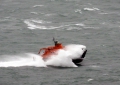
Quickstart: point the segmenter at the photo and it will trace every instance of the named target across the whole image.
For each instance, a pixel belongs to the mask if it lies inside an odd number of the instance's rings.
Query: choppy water
[[[0,3],[0,63],[2,63],[0,66],[0,85],[97,85],[120,85],[120,64],[119,66],[120,58],[119,60],[120,54],[120,4],[120,0],[103,0],[105,1],[99,0],[33,0],[1,0]],[[34,65],[34,66],[29,65],[29,66],[24,65],[21,67],[17,66],[31,61],[31,55],[36,55],[41,47],[44,47],[53,45],[52,40],[53,36],[65,45],[72,44],[82,44],[87,46],[88,52],[82,66],[75,68],[59,68],[45,67],[45,68]],[[3,62],[7,62],[7,68],[3,63]],[[18,67],[8,67],[12,65]],[[20,59],[21,61],[15,62]],[[38,65],[41,62],[37,62]],[[12,60],[17,60],[13,62]]]

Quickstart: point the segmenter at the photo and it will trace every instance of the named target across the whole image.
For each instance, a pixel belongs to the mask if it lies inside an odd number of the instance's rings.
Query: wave
[[[55,26],[54,26],[52,22],[48,21],[41,20],[33,19],[26,19],[28,20],[24,20],[24,22],[28,27],[26,28],[34,30],[32,29],[44,29],[49,30],[54,29],[59,30],[60,29],[71,30],[78,29],[76,30],[81,30],[81,26],[82,27],[86,26],[82,23],[76,23],[62,24],[61,22],[61,25]]]

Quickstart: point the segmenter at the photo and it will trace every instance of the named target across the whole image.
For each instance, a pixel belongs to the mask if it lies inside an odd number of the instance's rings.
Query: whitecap
[[[32,14],[39,14],[36,12],[29,12]]]
[[[97,11],[101,9],[96,8],[92,7],[94,8],[84,8],[85,11]]]
[[[80,9],[76,9],[75,12],[78,13],[82,14],[82,11]]]
[[[60,30],[64,29],[67,30],[75,30],[73,29],[81,30],[82,28],[80,27],[85,27],[85,24],[81,23],[76,23],[78,22],[74,23],[68,24],[67,23],[62,25],[62,22],[61,25],[57,26],[57,24],[55,27],[51,21],[47,21],[36,19],[27,19],[25,20],[24,21],[25,25],[26,24],[28,29],[44,29],[49,30],[53,29]]]
[[[31,29],[49,29],[47,27],[43,25],[44,26],[41,25],[37,25],[37,23],[43,24],[47,22],[43,22],[42,20],[36,21],[38,20],[25,20],[24,23],[27,24],[28,28]]]
[[[87,81],[89,82],[93,80],[94,79],[88,79]]]
[[[36,7],[41,7],[45,5],[34,5],[33,7],[35,8]]]

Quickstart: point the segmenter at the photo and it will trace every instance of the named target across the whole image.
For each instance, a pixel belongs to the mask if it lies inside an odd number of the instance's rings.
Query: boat
[[[42,56],[43,60],[45,60],[49,58],[53,55],[58,55],[57,52],[57,51],[62,50],[66,50],[66,48],[64,45],[63,47],[61,43],[59,46],[52,46],[39,49],[41,50],[37,53],[41,55],[39,56]],[[78,55],[80,56],[76,58],[75,56],[75,58],[73,57],[71,58],[73,63],[77,65],[81,63],[84,59],[86,55],[87,51],[86,46],[85,46],[82,48],[83,45],[81,45],[81,48],[83,52],[80,52],[83,54]],[[83,48],[84,48],[84,49],[83,50]]]
[[[54,46],[48,46],[50,47],[41,48],[38,53],[38,55],[39,53],[41,57],[42,55],[43,60],[45,60],[49,58],[53,55],[57,55],[57,52],[60,50],[66,50],[66,46],[64,46],[60,43],[56,43],[58,44]],[[76,45],[79,49],[79,51],[77,51],[73,49],[73,50],[70,51],[73,52],[74,51],[74,53],[78,54],[77,57],[73,57],[73,55],[71,58],[73,63],[77,65],[77,64],[81,63],[84,59],[86,55],[87,51],[86,46],[82,45]],[[80,53],[79,54],[79,52],[80,52]]]

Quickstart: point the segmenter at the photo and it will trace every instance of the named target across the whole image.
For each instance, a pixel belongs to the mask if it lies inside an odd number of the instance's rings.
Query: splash
[[[41,59],[43,58],[38,55],[31,53],[25,53],[25,54],[11,55],[5,55],[1,57],[4,57],[3,61],[0,61],[0,67],[14,67],[27,66],[43,67],[47,67],[46,66],[43,60]]]
[[[43,67],[51,66],[64,67],[77,67],[72,61],[72,59],[75,59],[81,57],[79,56],[83,54],[83,50],[87,49],[86,48],[86,46],[80,45],[67,45],[66,44],[65,49],[57,51],[54,55],[50,56],[48,59],[44,60],[43,59],[41,56],[33,53],[26,53],[14,55],[5,55],[1,56],[0,67],[15,67],[28,66]]]
[[[45,61],[46,65],[51,66],[57,66],[60,67],[58,66],[63,67],[77,67],[72,61],[71,57],[70,59],[71,53],[70,55],[67,51],[61,50],[60,49],[57,53],[57,55],[54,55],[50,57],[51,58],[46,61],[46,63]]]

